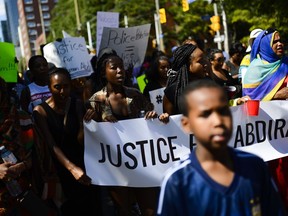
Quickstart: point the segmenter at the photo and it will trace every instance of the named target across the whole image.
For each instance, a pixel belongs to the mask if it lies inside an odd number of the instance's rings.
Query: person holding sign
[[[23,89],[20,98],[20,104],[22,109],[27,112],[31,114],[32,114],[34,107],[41,103],[51,96],[51,94],[48,87],[48,73],[49,69],[47,60],[42,56],[40,55],[35,55],[37,56],[33,56],[29,59],[28,66],[32,74],[33,78],[33,82],[29,84],[26,88]]]
[[[210,76],[211,72],[211,67],[209,61],[205,57],[203,51],[196,46],[192,44],[184,44],[179,47],[174,51],[173,55],[173,59],[172,68],[168,72],[168,80],[166,89],[164,91],[165,94],[163,98],[163,107],[164,113],[173,114],[179,114],[178,103],[179,96],[181,95],[183,90],[188,83],[194,80],[206,78]]]
[[[88,120],[92,118],[97,121],[102,122],[115,122],[121,120],[136,118],[138,118],[143,114],[144,119],[150,119],[157,118],[157,113],[153,110],[153,106],[138,89],[124,86],[125,74],[123,60],[114,52],[100,52],[99,59],[96,70],[101,72],[97,74],[101,85],[99,86],[100,90],[93,94],[93,96],[89,99],[91,108],[87,110],[84,119]],[[135,202],[137,202],[141,211],[141,215],[154,215],[154,211],[156,207],[159,188],[139,188],[123,187],[109,186],[108,189],[116,205],[118,214],[120,216],[132,215],[132,207]]]
[[[232,133],[232,118],[228,103],[227,96],[222,87],[210,80],[200,80],[189,83],[183,92],[179,103],[181,112],[183,115],[181,120],[182,128],[186,133],[193,133],[197,141],[197,148],[190,154],[188,158],[182,161],[168,171],[162,183],[157,214],[162,216],[176,216],[203,215],[216,216],[223,215],[227,216],[232,215],[265,215],[269,216],[274,215],[286,215],[283,207],[266,165],[262,159],[255,155],[238,150],[227,146]]]
[[[168,78],[167,73],[170,68],[170,63],[168,57],[162,54],[163,55],[158,56],[154,59],[152,59],[152,64],[145,74],[146,76],[146,80],[148,80],[148,82],[144,89],[143,94],[149,99],[150,99],[149,92],[150,91],[161,88],[166,87],[167,80]]]

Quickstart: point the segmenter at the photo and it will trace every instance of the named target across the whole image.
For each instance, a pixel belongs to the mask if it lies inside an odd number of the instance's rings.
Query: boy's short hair
[[[212,80],[204,79],[200,79],[202,80],[198,80],[190,82],[185,88],[181,96],[180,97],[179,103],[180,107],[179,106],[180,114],[181,112],[184,116],[188,116],[188,103],[186,97],[188,94],[196,90],[203,88],[217,88],[224,92],[223,93],[228,104],[228,101],[227,94],[225,94],[224,89],[218,84]]]

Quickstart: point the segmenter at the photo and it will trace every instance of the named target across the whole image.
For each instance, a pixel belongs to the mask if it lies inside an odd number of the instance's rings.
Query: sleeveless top
[[[34,107],[40,104],[51,96],[51,93],[48,87],[48,85],[44,86],[40,86],[33,82],[34,83],[29,84],[28,86],[30,91],[30,95],[31,99],[28,108],[28,110],[31,114],[33,111]]]
[[[101,116],[103,122],[107,116],[113,115],[117,120],[131,119],[134,118],[138,118],[141,111],[142,109],[146,112],[148,111],[152,111],[154,107],[152,103],[137,89],[129,87],[124,87],[124,91],[126,98],[126,103],[128,106],[128,116],[121,116],[114,113],[112,107],[110,103],[109,98],[106,87],[92,95],[92,96],[89,100],[90,104],[95,111]]]

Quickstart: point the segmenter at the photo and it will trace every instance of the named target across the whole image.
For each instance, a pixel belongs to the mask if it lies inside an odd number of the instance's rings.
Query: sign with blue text
[[[64,38],[60,41],[55,41],[48,44],[44,46],[43,50],[44,52],[44,56],[48,62],[54,63],[56,67],[62,67],[68,70],[70,74],[72,79],[89,76],[93,71],[92,66],[90,62],[91,58],[86,47],[86,43],[84,37],[67,37],[69,38]]]

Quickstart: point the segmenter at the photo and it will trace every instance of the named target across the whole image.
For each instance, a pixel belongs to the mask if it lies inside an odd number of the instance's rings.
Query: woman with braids
[[[168,72],[168,80],[166,89],[164,91],[165,94],[163,98],[163,107],[164,113],[167,113],[171,115],[175,114],[179,114],[178,103],[179,96],[181,95],[183,90],[187,85],[191,81],[200,79],[209,78],[211,71],[211,67],[209,61],[205,57],[203,51],[196,46],[191,44],[184,44],[177,48],[173,54],[173,59],[172,68]]]
[[[75,98],[70,96],[71,90],[71,78],[69,72],[64,68],[55,68],[49,72],[48,86],[52,94],[50,98],[34,108],[33,115],[35,123],[39,130],[51,155],[58,175],[63,189],[64,194],[67,199],[61,207],[61,215],[97,215],[98,211],[97,207],[98,203],[97,198],[97,189],[91,185],[91,179],[86,175],[84,166],[83,123],[83,103]]]

